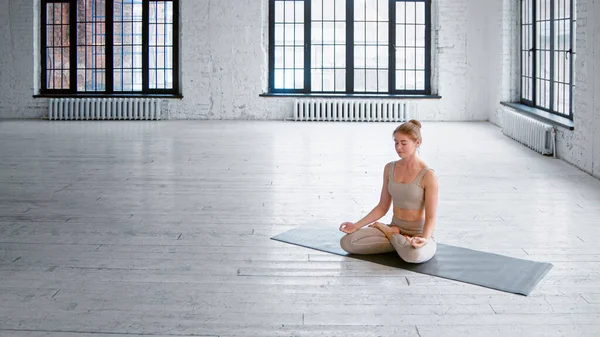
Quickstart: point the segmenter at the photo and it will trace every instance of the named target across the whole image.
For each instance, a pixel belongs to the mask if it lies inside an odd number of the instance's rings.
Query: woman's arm
[[[383,169],[383,185],[381,188],[381,194],[379,197],[379,203],[363,218],[356,222],[357,227],[361,228],[371,223],[380,219],[390,210],[390,206],[392,203],[392,197],[389,192],[387,188],[388,180],[389,165],[385,165]]]
[[[380,200],[378,204],[364,217],[354,224],[359,229],[365,226],[370,224],[386,215],[391,205],[391,196],[389,193],[387,185],[388,185],[389,169],[389,165],[384,166],[383,180],[383,184],[380,196]]]
[[[425,191],[425,220],[423,232],[420,236],[426,239],[429,239],[435,230],[437,210],[438,200],[438,183],[437,179],[433,170],[429,170],[424,176],[423,180],[423,184]]]

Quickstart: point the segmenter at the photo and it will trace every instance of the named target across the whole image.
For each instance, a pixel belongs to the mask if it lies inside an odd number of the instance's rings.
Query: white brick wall
[[[0,118],[25,118],[40,117],[44,109],[45,102],[32,99],[34,93],[33,50],[34,37],[33,32],[33,1],[18,1],[0,0],[0,45]]]
[[[558,157],[599,178],[600,178],[600,82],[597,75],[600,70],[600,22],[594,19],[600,14],[600,2],[591,0],[577,0],[577,20],[575,42],[576,56],[574,66],[574,92],[573,96],[574,126],[574,131],[559,127],[557,135],[557,151]],[[491,105],[489,120],[501,126],[501,113],[506,107],[499,105],[497,101],[517,101],[519,96],[519,73],[518,52],[519,44],[518,39],[519,29],[517,22],[519,13],[519,0],[504,0],[503,17],[504,37],[501,63],[503,80],[500,87],[492,87],[495,92],[491,95],[497,98]]]

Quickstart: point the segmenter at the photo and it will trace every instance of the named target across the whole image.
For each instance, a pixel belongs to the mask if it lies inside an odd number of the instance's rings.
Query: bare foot
[[[394,226],[388,226],[380,222],[377,222],[373,224],[373,228],[374,227],[378,229],[382,232],[383,232],[386,237],[389,240],[391,240],[392,236],[400,233],[399,228],[398,228]]]

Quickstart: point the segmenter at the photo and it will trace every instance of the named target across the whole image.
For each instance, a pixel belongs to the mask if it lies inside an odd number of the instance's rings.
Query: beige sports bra
[[[401,183],[394,180],[393,175],[396,162],[390,162],[389,175],[388,190],[392,198],[394,207],[404,208],[402,209],[420,210],[424,208],[425,200],[424,188],[421,184],[424,174],[432,168],[426,167],[420,171],[416,178],[411,183]]]

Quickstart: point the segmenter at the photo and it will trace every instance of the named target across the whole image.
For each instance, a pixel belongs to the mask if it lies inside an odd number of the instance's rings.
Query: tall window
[[[178,94],[178,34],[178,0],[41,0],[42,4],[41,47],[42,55],[41,93],[46,94],[96,94],[100,95],[121,94]]]
[[[430,94],[430,0],[270,0],[269,89],[272,93],[391,94]]]
[[[521,0],[521,103],[545,110],[552,113],[572,119],[572,74],[573,58],[574,0]]]

